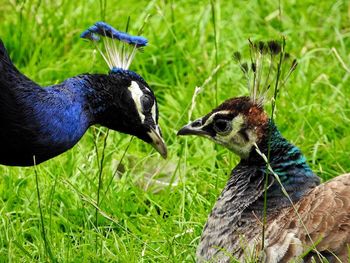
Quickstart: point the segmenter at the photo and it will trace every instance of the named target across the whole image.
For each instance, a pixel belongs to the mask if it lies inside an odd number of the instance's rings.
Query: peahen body
[[[312,172],[300,150],[285,139],[277,129],[260,106],[253,103],[246,97],[240,97],[225,102],[206,116],[184,127],[179,131],[178,135],[199,135],[209,138],[235,152],[242,158],[239,164],[232,170],[230,179],[211,212],[203,231],[197,254],[199,261],[214,260],[214,262],[229,262],[232,257],[244,262],[244,257],[248,258],[250,253],[258,253],[261,248],[262,229],[264,202],[264,188],[267,169],[266,162],[260,154],[268,155],[268,143],[270,137],[270,166],[277,175],[293,202],[303,224],[291,204],[289,199],[285,196],[279,183],[270,171],[268,178],[267,199],[267,222],[265,231],[264,250],[265,262],[287,262],[300,256],[307,250],[311,250],[307,257],[313,256],[317,259],[316,253],[312,248],[312,244],[316,244],[317,250],[332,262],[336,262],[334,254],[345,263],[348,258],[348,248],[350,244],[350,174],[343,175],[323,184],[319,185],[319,178]],[[256,152],[255,143],[261,153]]]
[[[234,262],[233,258],[242,262],[253,262],[258,259],[264,262],[300,262],[301,257],[306,262],[311,262],[313,257],[318,263],[323,256],[331,262],[348,262],[350,243],[350,174],[341,175],[321,185],[319,178],[312,172],[300,150],[283,137],[273,122],[263,109],[262,102],[253,91],[251,97],[240,97],[227,100],[205,116],[185,126],[179,131],[177,135],[196,135],[205,137],[227,148],[240,156],[241,160],[237,166],[232,170],[230,178],[212,210],[205,225],[197,251],[198,262]],[[263,235],[263,218],[265,185],[267,198],[266,224]],[[285,196],[286,191],[290,197]]]
[[[13,64],[1,40],[0,41],[0,139],[1,143],[0,154],[0,164],[19,166],[29,166],[34,164],[34,155],[37,164],[63,153],[75,145],[91,125],[98,124],[123,133],[134,135],[146,142],[152,144],[162,155],[166,157],[166,148],[158,124],[158,109],[155,95],[141,76],[129,70],[120,68],[111,70],[109,74],[83,74],[70,78],[59,84],[43,88],[22,74]]]

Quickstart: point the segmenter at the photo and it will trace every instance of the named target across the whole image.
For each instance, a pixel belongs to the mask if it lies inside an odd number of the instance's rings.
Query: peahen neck
[[[238,165],[233,171],[232,177],[235,177],[235,169],[247,169],[247,173],[251,173],[251,180],[257,182],[262,176],[264,179],[261,184],[257,185],[255,189],[248,188],[246,191],[255,191],[256,199],[247,209],[248,212],[253,210],[257,213],[262,212],[263,208],[265,179],[267,178],[268,182],[267,199],[268,211],[273,212],[290,205],[290,201],[283,192],[280,183],[281,182],[292,201],[296,202],[313,188],[319,184],[319,178],[313,173],[304,156],[298,148],[283,137],[273,122],[269,121],[266,131],[266,134],[258,145],[259,149],[265,156],[269,158],[269,163],[275,175],[272,174],[267,168],[266,162],[256,150],[252,149],[251,153],[247,159],[241,161]],[[246,180],[245,176],[240,176],[240,180]],[[280,181],[276,180],[275,176],[276,174]]]

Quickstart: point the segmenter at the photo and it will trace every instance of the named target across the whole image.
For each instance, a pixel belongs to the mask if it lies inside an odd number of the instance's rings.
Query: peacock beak
[[[152,140],[152,141],[150,144],[159,152],[161,156],[165,159],[167,158],[167,148],[165,143],[161,135],[161,131],[158,125],[157,124],[155,129],[151,127],[149,132],[148,133],[148,134]]]
[[[202,118],[200,118],[182,127],[177,133],[178,136],[185,135],[192,135],[207,136],[211,134],[203,128],[206,126],[202,125]]]

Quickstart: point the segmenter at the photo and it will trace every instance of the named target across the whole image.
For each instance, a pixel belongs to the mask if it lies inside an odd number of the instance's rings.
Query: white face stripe
[[[143,123],[145,119],[145,115],[143,114],[141,102],[141,98],[144,93],[142,91],[137,83],[138,82],[132,81],[130,86],[128,88],[131,93],[131,95],[136,105],[137,110],[142,123]],[[156,103],[154,103],[151,110],[152,117],[155,124],[157,124],[156,119]],[[146,87],[144,88],[150,92],[152,92]]]
[[[151,110],[153,121],[154,119],[154,123],[158,123],[156,121],[156,103],[154,103]]]
[[[192,124],[194,122],[191,122],[187,125],[191,125],[192,126],[191,129],[196,130],[200,130],[204,128],[206,126],[212,123],[214,119],[215,116],[219,114],[229,114],[230,112],[231,111],[224,110],[223,111],[219,111],[214,113],[207,119],[205,123],[203,123],[199,126],[197,126],[193,127]],[[201,136],[206,137],[212,139],[210,135],[206,134],[201,134]],[[202,120],[202,118],[198,119],[196,120]]]
[[[207,125],[211,123],[212,123],[213,120],[216,115],[220,114],[227,115],[225,114],[229,114],[232,112],[225,110],[221,111],[219,111],[212,114],[207,120],[203,125],[202,123],[202,127]]]
[[[157,108],[155,101],[154,103],[151,110],[152,116],[154,123],[158,123],[156,121],[156,106]],[[149,90],[146,86],[145,89],[151,93],[150,88]]]
[[[131,85],[128,88],[131,93],[131,95],[136,105],[138,113],[143,124],[145,118],[144,114],[142,112],[141,99],[141,95],[142,97],[143,93],[136,81],[131,81]]]

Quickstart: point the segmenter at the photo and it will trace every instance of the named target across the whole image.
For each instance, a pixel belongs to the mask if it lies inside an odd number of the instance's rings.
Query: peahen
[[[36,165],[66,151],[75,145],[91,125],[98,124],[123,133],[131,134],[152,145],[165,158],[167,153],[158,123],[158,108],[155,96],[143,78],[134,72],[128,69],[137,49],[146,45],[147,41],[144,37],[132,36],[116,30],[104,22],[98,22],[83,33],[81,37],[92,40],[105,59],[110,69],[109,74],[83,74],[67,79],[61,83],[43,88],[21,73],[13,64],[1,40],[0,41],[0,139],[1,143],[0,154],[0,164],[15,166],[29,166],[34,164],[34,156]],[[106,48],[105,55],[97,45],[102,37]]]
[[[277,78],[277,90],[284,84],[281,73],[285,55],[284,45],[276,41],[265,43],[250,43],[252,58],[250,65],[241,62],[241,53],[234,54],[246,76],[250,90],[250,96],[229,99],[203,117],[196,120],[179,130],[177,135],[196,135],[208,138],[236,153],[241,159],[239,163],[232,171],[229,180],[213,208],[205,225],[197,251],[198,262],[237,262],[255,262],[251,259],[261,262],[313,262],[323,262],[324,258],[331,262],[349,262],[350,236],[350,174],[341,175],[321,185],[319,178],[314,174],[300,150],[281,135],[273,121],[262,108],[271,82],[274,85]],[[267,203],[266,216],[266,224],[264,224],[264,200],[265,186]],[[294,60],[289,72],[284,73],[287,79],[297,64]]]

